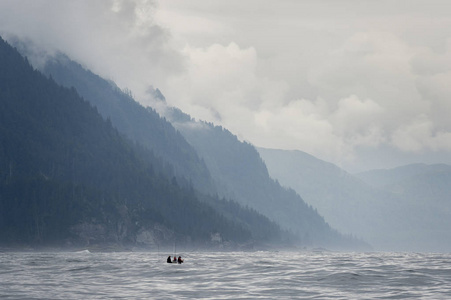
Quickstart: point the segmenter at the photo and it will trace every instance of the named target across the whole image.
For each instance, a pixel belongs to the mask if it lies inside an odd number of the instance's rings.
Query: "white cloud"
[[[394,144],[401,150],[407,152],[423,152],[428,150],[437,151],[445,150],[450,152],[451,148],[451,132],[447,131],[437,131],[432,121],[425,116],[419,116],[418,120],[413,120],[411,123],[401,126],[395,131],[393,132],[392,139]]]
[[[357,159],[358,149],[383,147],[387,146],[410,152],[449,150],[448,139],[451,122],[447,116],[451,102],[446,100],[451,93],[448,83],[447,54],[438,55],[432,51],[427,52],[431,63],[424,58],[425,48],[410,45],[394,32],[380,31],[354,32],[335,47],[326,51],[321,48],[322,57],[311,56],[316,60],[307,64],[303,58],[300,65],[307,68],[291,75],[299,75],[299,84],[310,89],[311,98],[292,98],[295,77],[272,76],[272,70],[278,69],[270,63],[280,62],[280,57],[261,57],[255,47],[243,48],[233,42],[225,46],[216,44],[203,48],[186,46],[184,50],[188,63],[186,73],[173,79],[167,88],[172,103],[197,117],[218,123],[230,129],[241,137],[249,140],[259,146],[279,148],[300,149],[336,162]],[[292,60],[292,68],[296,68],[297,60]],[[425,97],[426,93],[436,93],[433,97]],[[171,86],[180,88],[175,94]],[[427,76],[420,74],[420,68]],[[430,70],[425,72],[427,66]]]
[[[187,67],[186,72],[171,78],[168,82],[166,89],[170,104],[176,106],[198,118],[222,124],[238,134],[243,133],[242,129],[246,127],[254,112],[259,110],[260,106],[270,106],[272,102],[282,98],[286,87],[283,82],[272,81],[268,78],[260,77],[256,74],[258,60],[256,52],[253,48],[242,49],[233,42],[226,46],[215,44],[207,48],[195,48],[188,46],[184,48],[183,52],[187,59]]]
[[[303,99],[293,101],[286,105],[282,105],[277,109],[259,111],[255,115],[255,132],[262,132],[259,142],[262,146],[295,149],[299,149],[335,160],[348,159],[354,156],[354,148],[361,146],[374,146],[384,141],[383,132],[375,120],[384,112],[375,102],[368,100],[362,101],[353,95],[347,98],[340,99],[337,107],[332,106],[321,98],[313,101]]]
[[[151,103],[146,92],[150,85],[161,89],[169,104],[179,107],[194,117],[223,125],[242,138],[261,146],[303,150],[333,162],[357,159],[362,150],[385,148],[385,157],[389,150],[433,156],[438,152],[451,152],[451,100],[451,21],[449,1],[431,0],[396,1],[341,1],[337,2],[309,1],[240,1],[168,0],[156,2],[143,0],[68,1],[46,0],[0,1],[0,32],[31,39],[40,46],[63,51],[101,75],[114,80],[122,87],[128,87],[143,104]]]
[[[154,23],[155,2],[145,0],[118,0],[96,1],[83,0],[73,1],[41,0],[32,1],[19,0],[15,1],[1,1],[0,6],[0,33],[7,36],[14,35],[22,39],[30,39],[38,46],[53,51],[61,51],[90,68],[101,75],[114,80],[119,86],[130,88],[137,97],[143,96],[149,84],[160,86],[168,75],[182,70],[183,62],[181,54],[171,46],[169,31]]]

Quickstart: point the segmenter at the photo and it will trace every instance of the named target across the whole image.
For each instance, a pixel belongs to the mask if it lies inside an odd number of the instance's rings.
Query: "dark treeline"
[[[177,239],[202,244],[210,243],[212,234],[219,234],[223,240],[237,243],[280,238],[281,233],[277,226],[263,218],[257,217],[259,223],[271,229],[271,234],[265,235],[255,230],[255,225],[249,225],[241,218],[232,218],[224,213],[233,208],[244,214],[255,215],[251,210],[236,207],[233,202],[214,199],[201,200],[193,187],[179,185],[177,176],[169,179],[167,169],[174,169],[169,163],[163,161],[152,152],[126,139],[86,101],[78,95],[77,91],[60,86],[31,67],[27,60],[0,38],[0,243],[5,244],[82,244],[105,243],[137,244],[137,234],[158,224],[165,228]],[[205,202],[218,202],[216,210]]]

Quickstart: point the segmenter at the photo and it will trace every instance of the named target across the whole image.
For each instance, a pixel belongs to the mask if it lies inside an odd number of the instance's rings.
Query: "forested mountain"
[[[280,224],[284,228],[290,230],[299,236],[305,244],[311,244],[335,247],[339,246],[346,247],[366,247],[365,243],[349,237],[345,237],[330,227],[328,223],[292,189],[284,188],[276,181],[271,179],[264,163],[257,151],[251,144],[239,141],[236,136],[226,129],[209,123],[192,120],[190,116],[173,107],[167,112],[167,117],[194,147],[205,161],[214,179],[220,195],[227,198],[232,198],[242,204],[253,208]]]
[[[446,165],[411,165],[390,170],[375,170],[356,175],[352,175],[332,164],[318,159],[301,151],[292,151],[258,148],[260,153],[266,164],[271,175],[285,186],[293,187],[296,191],[302,194],[305,201],[315,207],[336,228],[347,233],[352,233],[370,242],[376,249],[426,251],[451,251],[451,234],[448,229],[451,228],[451,204],[449,196],[451,192],[451,167]]]
[[[112,82],[104,79],[86,69],[63,54],[58,54],[45,62],[40,69],[45,74],[52,77],[57,83],[67,87],[74,87],[80,95],[98,109],[99,113],[106,119],[110,119],[113,126],[130,139],[137,142],[152,151],[166,166],[166,172],[175,176],[180,184],[191,182],[198,190],[209,193],[214,193],[215,189],[212,183],[210,175],[204,162],[200,160],[196,152],[174,128],[171,124],[162,118],[152,109],[146,109],[135,101],[130,94],[124,93]],[[29,52],[24,44],[22,50],[25,54]]]
[[[112,125],[110,120],[104,120],[95,108],[77,94],[77,90],[62,87],[36,70],[13,48],[0,38],[0,244],[5,245],[50,245],[87,245],[91,244],[170,245],[174,243],[195,245],[232,244],[275,241],[279,242],[282,234],[277,226],[253,211],[239,207],[235,203],[200,195],[191,187],[181,187],[175,177],[168,178],[164,168],[168,165],[144,147],[129,142]],[[244,217],[252,220],[247,222]]]
[[[265,232],[275,232],[275,228],[265,222],[255,220],[261,218],[255,211],[259,212],[301,237],[302,246],[313,245],[351,247],[363,244],[351,238],[344,237],[335,231],[310,207],[306,205],[294,191],[281,188],[279,184],[269,178],[266,168],[253,146],[238,141],[235,136],[226,130],[211,124],[197,123],[210,129],[201,134],[199,143],[193,143],[192,136],[188,143],[165,119],[159,117],[153,108],[143,108],[128,95],[119,90],[114,83],[104,80],[63,55],[59,54],[40,65],[40,69],[54,80],[67,87],[73,86],[90,102],[122,133],[147,148],[152,150],[155,155],[164,159],[165,174],[174,174],[182,186],[193,184],[195,188],[204,192],[216,194],[226,199],[233,199],[241,204],[223,200],[210,202],[210,204],[227,216],[241,224],[244,222],[254,235],[265,235]],[[182,120],[187,126],[191,121],[191,117],[174,108],[171,114],[172,119],[177,115],[175,124],[180,125]],[[198,146],[202,144],[215,146],[206,150]],[[29,52],[24,44],[19,44],[23,53]],[[157,96],[164,101],[164,97],[158,90],[154,90]],[[187,137],[188,133],[183,128],[177,127]],[[234,207],[242,212],[232,213]],[[250,207],[251,211],[242,208],[243,205]]]

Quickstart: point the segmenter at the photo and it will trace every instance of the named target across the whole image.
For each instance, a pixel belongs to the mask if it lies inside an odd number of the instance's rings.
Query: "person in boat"
[[[174,263],[178,262],[177,261],[176,255],[175,257],[174,255],[173,262]]]
[[[181,256],[179,256],[177,261],[178,261],[179,264],[183,263],[183,258],[182,260]]]
[[[172,261],[171,256],[168,256],[167,261],[167,263],[172,263]]]

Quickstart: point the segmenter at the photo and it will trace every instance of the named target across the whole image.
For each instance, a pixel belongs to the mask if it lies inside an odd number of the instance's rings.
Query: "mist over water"
[[[182,264],[166,264],[166,257],[174,253],[138,252],[104,253],[91,253],[87,250],[82,252],[36,253],[12,252],[0,253],[0,298],[9,299],[202,299],[399,299],[407,298],[428,299],[443,299],[451,296],[451,254],[385,253],[294,252],[201,252],[179,253],[186,261]]]

